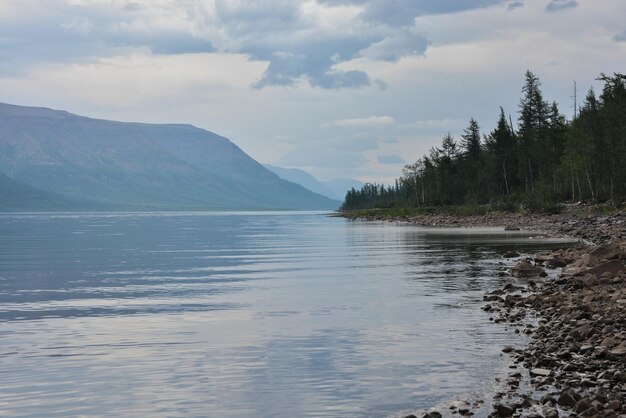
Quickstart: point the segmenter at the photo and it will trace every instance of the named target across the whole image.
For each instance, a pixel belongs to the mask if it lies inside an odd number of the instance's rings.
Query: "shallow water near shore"
[[[500,355],[503,344],[520,344],[520,337],[491,321],[479,308],[484,292],[502,285],[509,279],[498,275],[505,268],[500,254],[511,249],[526,252],[563,245],[563,240],[545,238],[535,233],[505,232],[500,228],[460,229],[432,229],[403,224],[352,221],[310,212],[225,213],[0,214],[0,416],[100,416],[341,417],[392,416],[446,402],[464,394],[486,395],[494,390],[493,375],[507,368],[507,358]]]

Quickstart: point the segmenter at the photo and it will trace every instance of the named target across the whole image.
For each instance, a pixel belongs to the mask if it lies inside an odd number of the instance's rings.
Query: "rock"
[[[574,407],[577,404],[576,395],[573,390],[569,389],[565,389],[567,390],[563,390],[561,394],[557,400],[557,403],[562,406],[570,407]]]
[[[431,411],[433,412],[429,412],[422,417],[424,418],[442,418],[442,414],[436,411]]]
[[[597,266],[599,263],[598,259],[589,255],[590,254],[585,254],[572,264],[572,267],[575,267],[588,268]]]
[[[617,343],[614,339],[609,336],[607,337],[605,337],[599,345],[607,348],[615,347],[614,346],[618,344]]]
[[[505,252],[502,256],[504,258],[515,258],[520,256],[520,254],[516,252],[512,251],[507,251],[509,252]]]
[[[551,373],[550,370],[545,369],[541,368],[535,368],[530,370],[530,374],[531,376],[540,377],[546,377],[550,376]]]
[[[514,225],[510,224],[508,226],[507,224],[504,228],[505,231],[519,231],[520,229],[520,228]]]
[[[626,341],[623,341],[616,347],[611,350],[610,351],[611,354],[616,355],[622,355],[626,354]]]
[[[508,417],[512,416],[515,412],[517,408],[516,406],[511,404],[505,403],[500,403],[495,405],[495,412],[497,417]]]
[[[576,404],[574,408],[574,411],[579,414],[591,408],[591,403],[589,399],[587,398],[581,398]]]
[[[549,260],[548,260],[546,265],[549,267],[554,268],[560,268],[565,267],[568,263],[564,260],[558,257],[555,257]]]
[[[558,418],[559,416],[558,410],[555,408],[548,406],[544,406],[542,409],[543,414],[544,418]]]
[[[585,339],[593,331],[593,327],[589,324],[584,324],[578,327],[577,327],[570,331],[568,335],[569,335],[576,339]],[[580,348],[580,352],[595,348],[592,346],[583,346]]]
[[[597,247],[589,253],[589,256],[599,261],[609,260],[615,258],[619,257],[622,253],[619,249],[607,244],[604,244]]]
[[[591,274],[588,274],[583,277],[579,279],[579,281],[581,285],[580,287],[588,289],[593,287],[597,285],[599,283],[598,280],[595,275]]]
[[[544,269],[533,265],[527,262],[523,261],[518,263],[512,268],[510,273],[514,277],[521,278],[536,277],[541,276],[543,277],[547,275]]]
[[[502,350],[503,353],[510,353],[514,351],[514,348],[511,346],[505,346]]]
[[[586,273],[591,274],[596,276],[600,276],[604,274],[609,274],[612,276],[614,276],[621,272],[626,271],[626,267],[622,261],[616,260],[612,260],[587,270]]]
[[[614,379],[620,382],[626,382],[626,372],[618,372],[614,374]],[[626,391],[626,385],[624,385],[623,391]]]
[[[614,399],[608,403],[609,408],[615,411],[620,411],[622,407],[622,401],[621,403],[618,399]]]

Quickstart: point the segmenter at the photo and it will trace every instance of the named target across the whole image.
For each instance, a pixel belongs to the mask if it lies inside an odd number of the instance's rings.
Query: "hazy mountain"
[[[85,202],[103,209],[135,210],[140,209],[171,210],[230,209],[335,209],[339,203],[282,179],[262,166],[227,139],[190,125],[167,125],[128,123],[93,119],[55,110],[0,104],[0,173],[17,181],[10,186],[14,189],[22,185],[32,187],[31,191],[24,190],[25,195],[38,191],[50,193],[59,201],[74,202]]]
[[[78,210],[92,210],[103,209],[100,205],[84,200],[74,200],[55,193],[46,191],[29,185],[14,179],[8,177],[0,173],[0,211],[39,211],[46,210],[50,211],[63,210],[67,211]]]
[[[364,183],[356,179],[344,178],[345,179],[340,179],[325,181],[321,183],[333,192],[332,193],[338,196],[340,201],[343,201],[345,197],[347,191],[353,188],[360,190]]]
[[[265,167],[273,172],[283,179],[300,185],[314,192],[336,200],[343,200],[343,196],[338,196],[308,172],[299,169],[291,168],[284,168],[268,164],[264,164]]]

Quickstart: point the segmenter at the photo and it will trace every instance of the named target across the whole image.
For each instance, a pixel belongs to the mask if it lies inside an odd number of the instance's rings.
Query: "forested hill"
[[[283,209],[336,209],[340,203],[310,191],[296,184],[283,180],[254,160],[228,139],[190,125],[140,124],[93,119],[51,109],[0,104],[0,210],[200,210]]]
[[[455,139],[449,133],[443,138],[441,147],[434,147],[413,164],[406,165],[401,176],[390,186],[367,184],[359,190],[353,189],[347,193],[342,209],[346,210],[376,208],[490,204],[495,208],[512,208],[521,205],[530,210],[554,207],[562,201],[611,201],[618,203],[626,201],[626,75],[616,73],[612,76],[601,75],[602,91],[597,93],[591,88],[571,121],[561,114],[556,103],[546,101],[543,96],[539,79],[527,70],[516,123],[500,108],[496,129],[482,136],[478,122],[472,118],[460,138]]]

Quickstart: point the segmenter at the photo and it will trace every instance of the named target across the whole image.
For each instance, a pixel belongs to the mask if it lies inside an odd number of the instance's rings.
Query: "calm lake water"
[[[469,230],[427,229],[408,225],[351,221],[315,213],[272,213],[11,214],[0,215],[0,416],[79,416],[340,417],[390,416],[451,400],[464,393],[489,393],[493,388],[493,374],[506,369],[500,346],[519,342],[512,332],[490,322],[479,308],[483,293],[509,280],[496,274],[504,269],[500,253],[513,249],[527,251],[554,245],[554,241],[491,229]]]

